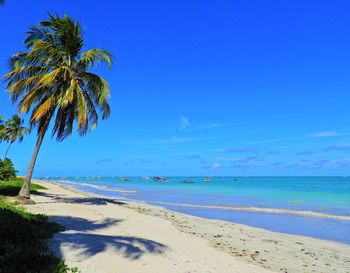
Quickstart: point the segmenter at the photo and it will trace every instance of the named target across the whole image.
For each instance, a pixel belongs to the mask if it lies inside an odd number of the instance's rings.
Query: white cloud
[[[213,159],[217,160],[228,161],[238,161],[242,158],[228,157],[216,157]]]
[[[337,144],[331,145],[325,148],[325,151],[349,151],[350,149],[350,144],[346,143],[342,144]]]
[[[321,132],[310,134],[310,137],[330,137],[345,136],[350,135],[350,133],[340,133],[336,131],[325,131]]]
[[[222,166],[218,163],[213,163],[212,165],[208,167],[208,170],[214,170],[219,168]]]
[[[184,116],[180,116],[180,119],[179,126],[181,130],[184,130],[191,126],[191,124],[189,120]]]
[[[189,137],[187,138],[181,138],[174,136],[173,137],[161,139],[131,139],[121,140],[120,139],[119,144],[126,145],[137,145],[156,144],[175,143],[192,142],[200,140],[200,138]]]
[[[156,139],[152,142],[159,143],[176,143],[191,142],[196,141],[199,139],[197,138],[179,138],[175,136],[173,137],[172,137],[168,139]]]
[[[286,139],[266,139],[264,140],[259,140],[246,142],[246,143],[253,144],[266,144],[280,142],[286,141]]]
[[[224,125],[225,124],[217,123],[205,123],[203,124],[198,126],[197,129],[199,130],[210,129],[214,128],[223,127]]]
[[[253,153],[258,152],[255,149],[251,148],[236,148],[232,149],[228,149],[221,151],[224,153]]]

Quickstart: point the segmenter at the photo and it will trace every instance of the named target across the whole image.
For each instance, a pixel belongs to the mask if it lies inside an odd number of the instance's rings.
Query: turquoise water
[[[350,244],[350,193],[350,178],[344,177],[215,177],[212,182],[204,182],[202,177],[168,177],[167,181],[163,183],[150,180],[145,181],[131,176],[129,181],[121,181],[115,177],[70,177],[65,179],[55,178],[55,180],[86,191],[133,200],[145,201],[152,204],[158,204],[173,210],[193,215],[214,219],[220,219],[264,228],[275,231],[310,236],[318,238],[338,241],[344,243]],[[189,184],[182,183],[185,179],[194,182]]]

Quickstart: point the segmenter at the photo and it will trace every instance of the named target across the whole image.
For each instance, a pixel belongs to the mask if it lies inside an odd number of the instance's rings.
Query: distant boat
[[[205,182],[212,182],[213,181],[213,177],[204,177],[203,180]]]
[[[124,177],[120,177],[122,178],[119,178],[119,180],[124,181],[129,181],[130,179]]]
[[[187,180],[184,180],[180,183],[188,184],[192,184],[195,182],[185,179]]]
[[[142,176],[141,179],[144,180],[150,180],[151,178],[147,176]]]
[[[153,177],[153,179],[154,181],[163,182],[167,181],[167,179],[163,177],[157,176],[155,177]]]

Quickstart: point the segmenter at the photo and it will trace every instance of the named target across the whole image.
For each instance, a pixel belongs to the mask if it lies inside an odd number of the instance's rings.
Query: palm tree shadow
[[[100,197],[70,197],[60,196],[56,194],[51,194],[41,191],[39,192],[35,192],[36,195],[39,195],[49,197],[55,200],[55,202],[61,202],[75,204],[97,205],[104,205],[111,204],[122,205],[126,205],[126,203],[124,202],[118,201],[114,199],[110,198]]]
[[[112,225],[118,224],[123,221],[119,219],[113,219],[107,218],[100,222],[95,222],[80,218],[60,216],[55,216],[51,218],[56,222],[65,226],[65,231],[56,234],[53,239],[51,244],[51,248],[58,257],[63,258],[64,249],[69,249],[76,255],[82,259],[93,256],[111,247],[126,258],[131,260],[135,260],[146,254],[160,254],[167,250],[167,246],[161,243],[151,240],[139,237],[125,236],[116,236],[97,234],[93,232],[95,231],[110,227]]]
[[[84,198],[82,197],[79,197],[75,198],[64,198],[64,202],[67,203],[88,204],[86,205],[104,205],[111,204],[122,205],[126,205],[126,203],[125,202],[121,202],[110,198],[98,197],[88,197]]]
[[[107,218],[106,218],[101,221],[90,221],[84,218],[75,217],[63,216],[50,216],[51,220],[63,226],[65,231],[84,232],[89,232],[98,230],[109,227],[109,226],[120,223],[124,220],[119,219]]]
[[[58,257],[62,258],[62,245],[66,248],[73,248],[81,258],[85,258],[93,256],[101,252],[105,251],[107,247],[112,247],[126,258],[133,260],[135,260],[148,253],[161,254],[168,248],[163,244],[159,243],[155,241],[137,237],[123,236],[115,236],[80,233],[61,233],[54,236],[52,247],[53,251]]]

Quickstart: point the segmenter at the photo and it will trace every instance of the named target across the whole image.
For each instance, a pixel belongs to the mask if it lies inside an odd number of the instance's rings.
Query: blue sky
[[[41,0],[31,1],[9,0],[0,9],[1,36],[0,75],[7,73],[6,61],[14,53],[22,49],[27,27],[47,18],[47,13],[68,14],[83,23],[87,48],[102,47],[111,51],[115,60],[113,69],[101,68],[97,70],[110,82],[112,115],[106,122],[101,123],[94,132],[83,138],[75,134],[60,144],[47,135],[40,152],[35,172],[35,176],[131,175],[350,175],[350,163],[350,38],[349,1],[130,1],[47,1]],[[20,144],[15,144],[9,153],[20,173],[24,174],[35,144],[34,132]],[[2,83],[0,95],[0,113],[8,117],[16,111]],[[0,144],[0,154],[4,152],[6,144]]]

